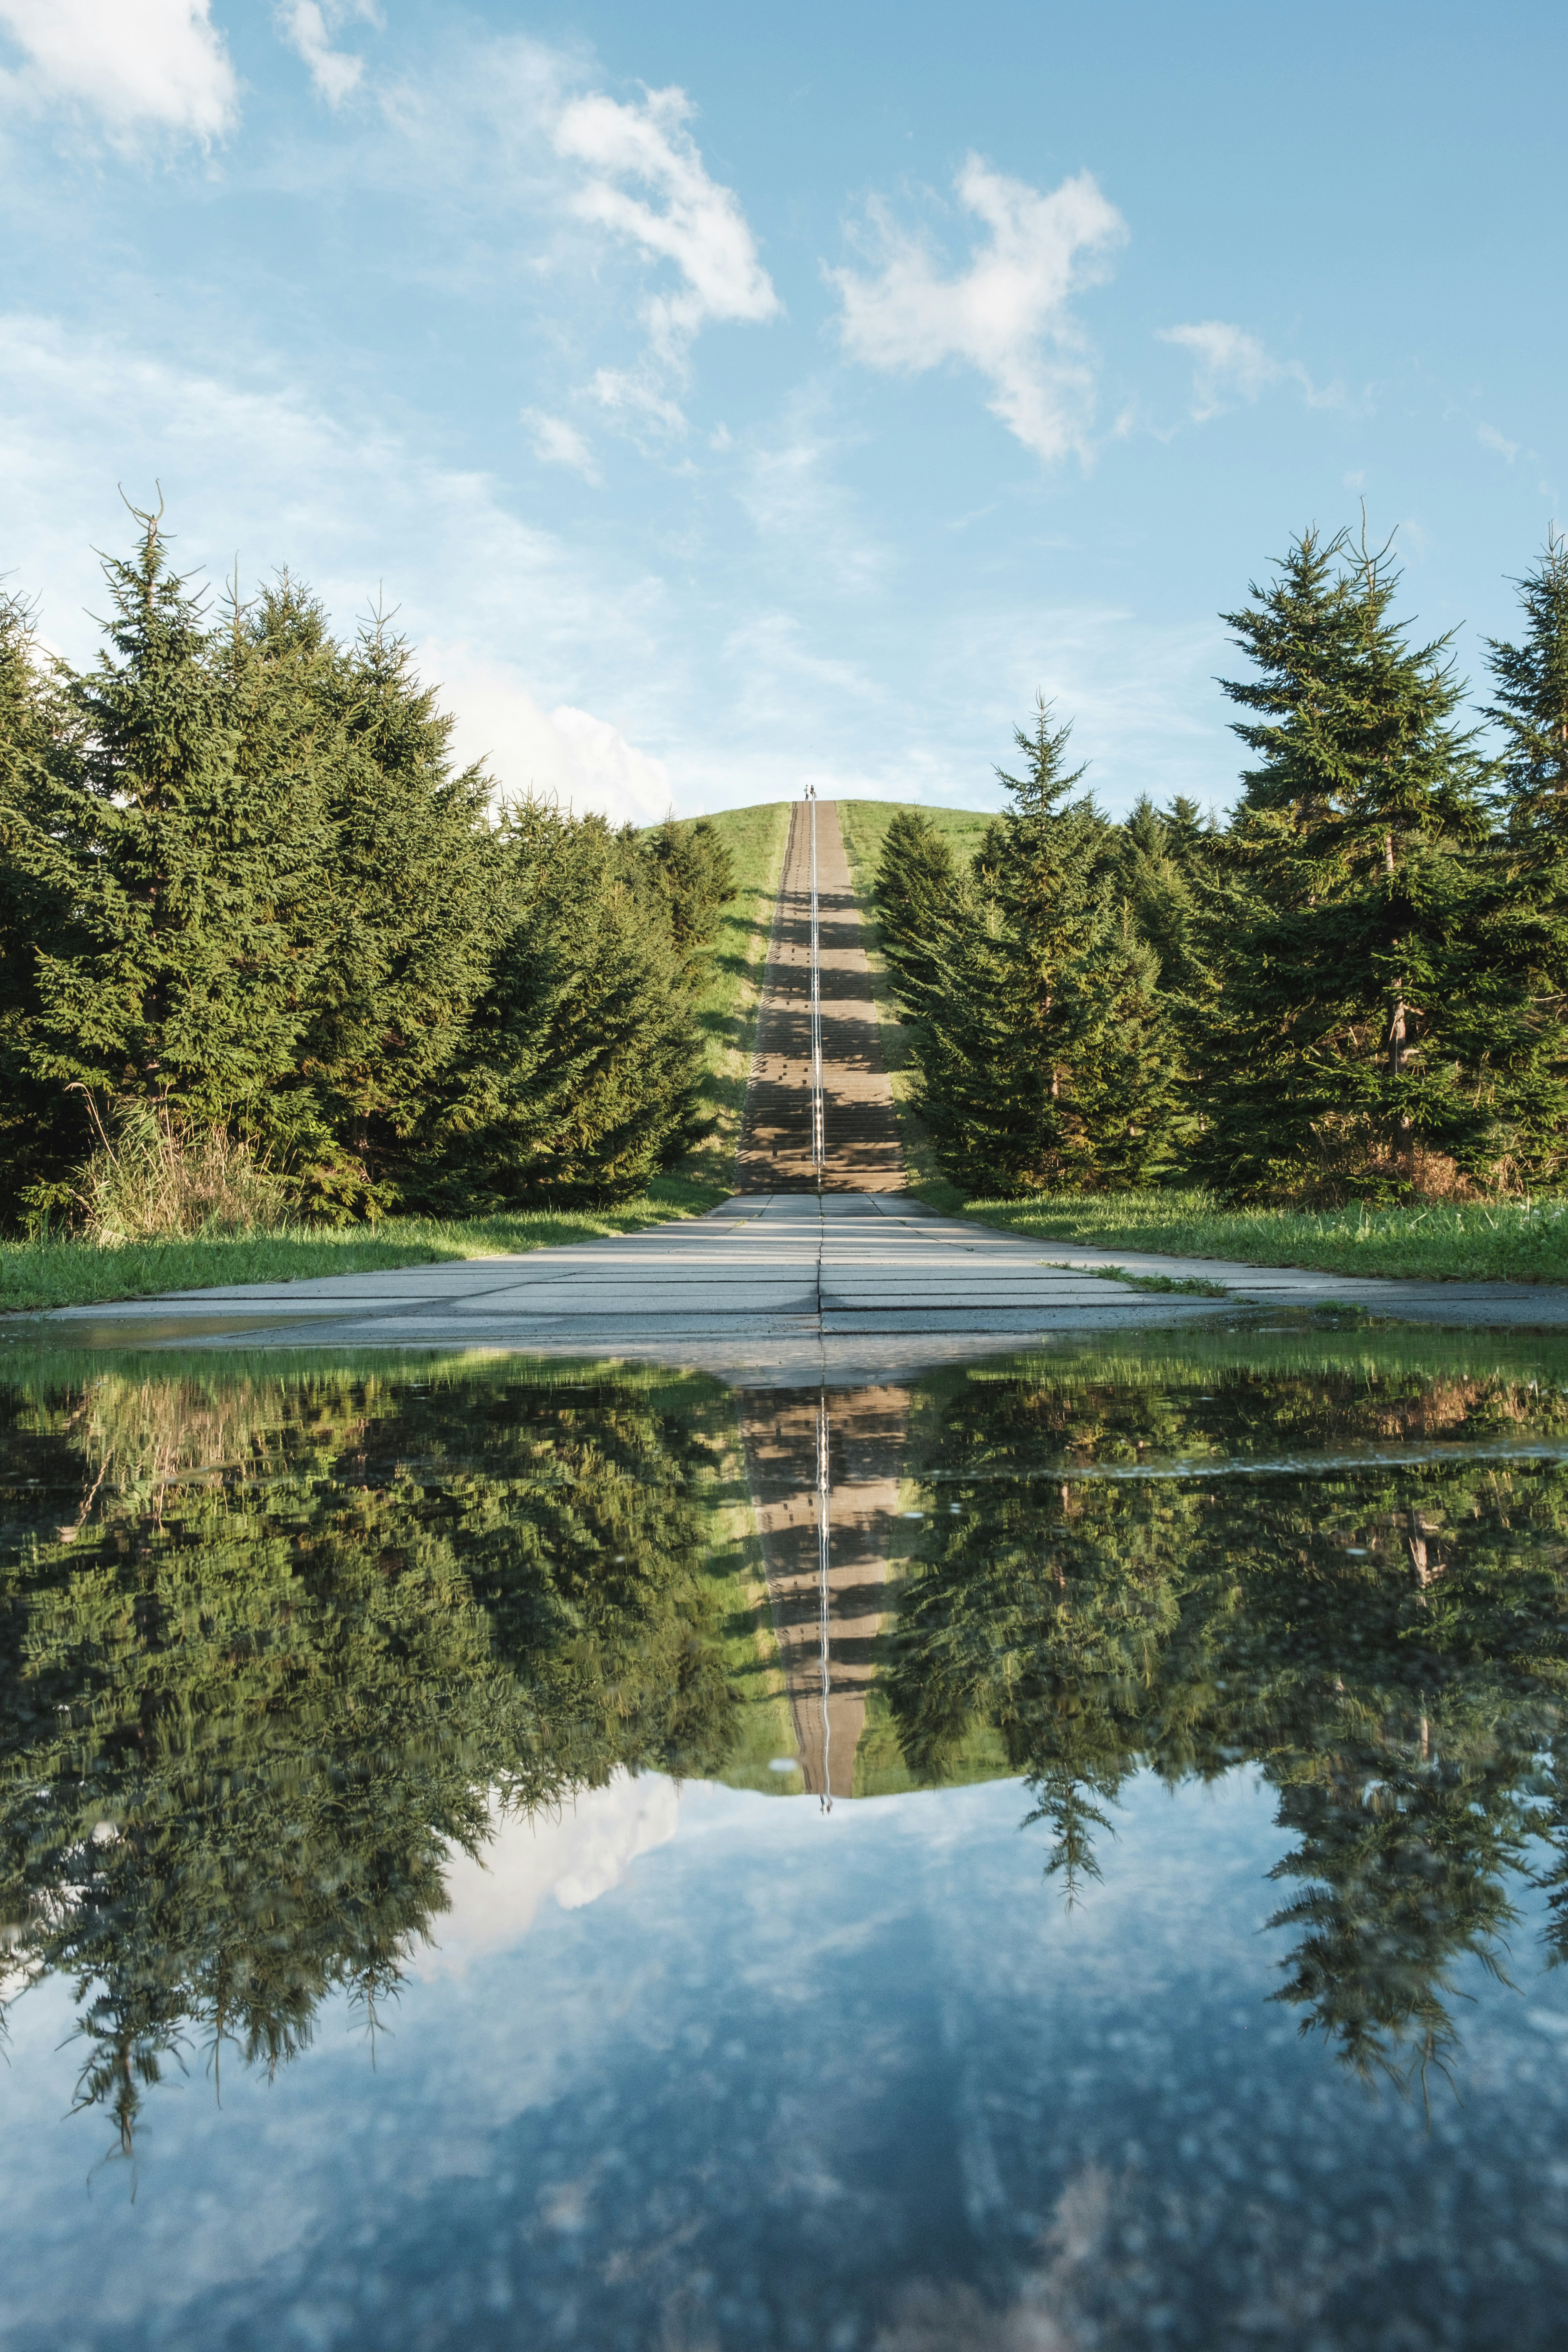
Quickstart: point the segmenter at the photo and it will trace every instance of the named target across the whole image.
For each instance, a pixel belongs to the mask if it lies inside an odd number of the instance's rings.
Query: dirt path
[[[908,1184],[889,1078],[882,1056],[862,929],[835,804],[816,804],[826,1164],[823,1190],[889,1192]],[[737,1185],[745,1192],[817,1190],[811,1160],[809,803],[800,803],[794,809],[765,977],[737,1168]]]

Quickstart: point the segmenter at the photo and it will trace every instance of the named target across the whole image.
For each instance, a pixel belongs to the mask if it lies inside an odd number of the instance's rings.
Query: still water
[[[660,2352],[1210,2352],[1561,2347],[1568,2322],[1568,1351],[1548,1339],[1303,1331],[1197,1336],[996,1360],[876,1388],[770,1391],[617,1365],[98,1355],[0,1360],[0,2343],[5,2352],[581,2347]]]

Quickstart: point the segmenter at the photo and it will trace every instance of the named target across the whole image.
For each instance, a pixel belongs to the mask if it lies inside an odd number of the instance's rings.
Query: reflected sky
[[[3,1434],[5,2063],[0,2074],[0,2344],[11,2347],[585,2346],[938,2347],[1553,2346],[1568,2275],[1568,1979],[1557,1969],[1568,1561],[1568,1355],[1531,1339],[1301,1333],[1039,1355],[826,1396],[832,1507],[826,1580],[816,1510],[820,1400],[621,1367],[64,1359],[9,1364]],[[821,1771],[823,1624],[833,1733]]]

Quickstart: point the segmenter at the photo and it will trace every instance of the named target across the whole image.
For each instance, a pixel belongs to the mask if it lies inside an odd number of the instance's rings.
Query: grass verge
[[[1418,1208],[1350,1208],[1315,1212],[1229,1208],[1204,1192],[1170,1191],[1089,1196],[1041,1196],[1016,1202],[969,1200],[962,1213],[990,1225],[1047,1241],[1355,1275],[1467,1281],[1568,1283],[1568,1202],[1433,1204]]]
[[[885,835],[892,818],[901,811],[921,814],[949,840],[960,868],[968,868],[995,812],[878,801],[844,801],[837,803],[842,831],[858,891],[868,893],[880,860]]]
[[[752,1055],[756,1019],[793,803],[783,802],[718,813],[706,819],[727,842],[733,864],[737,895],[725,908],[715,949],[711,977],[694,1010],[703,1045],[702,1113],[714,1123],[710,1133],[679,1165],[680,1175],[730,1190]]]
[[[620,1208],[533,1213],[448,1222],[419,1217],[388,1218],[373,1228],[285,1229],[230,1238],[196,1238],[100,1248],[81,1241],[0,1244],[0,1311],[24,1311],[116,1301],[237,1284],[287,1282],[531,1250],[629,1233],[675,1219],[700,1214],[723,1198],[729,1187],[676,1175],[656,1179],[645,1196]]]

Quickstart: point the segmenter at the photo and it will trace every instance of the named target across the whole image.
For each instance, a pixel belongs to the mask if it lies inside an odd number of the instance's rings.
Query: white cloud
[[[512,666],[477,654],[470,646],[436,640],[420,645],[421,667],[441,680],[443,702],[455,713],[454,751],[464,764],[479,761],[498,781],[502,800],[518,801],[530,795],[560,803],[581,814],[595,811],[618,823],[653,823],[665,816],[674,798],[667,762],[637,748],[616,726],[567,703],[545,711]]]
[[[514,1948],[526,1935],[546,1896],[566,1911],[585,1907],[621,1883],[634,1860],[674,1839],[680,1824],[678,1784],[660,1774],[636,1777],[618,1769],[603,1788],[584,1790],[557,1814],[492,1814],[492,1835],[479,1859],[454,1851],[444,1873],[447,1908],[432,1923],[431,1942],[416,1957],[414,1972],[425,1979],[465,1974],[474,1960]]]
[[[1337,384],[1319,389],[1300,362],[1274,360],[1258,338],[1231,323],[1211,320],[1159,331],[1157,339],[1189,351],[1194,359],[1192,418],[1202,423],[1223,412],[1235,400],[1254,401],[1266,390],[1286,382],[1297,384],[1310,406],[1342,406],[1344,394]]]
[[[275,11],[280,35],[307,65],[317,92],[334,109],[359,86],[363,75],[364,62],[362,57],[332,47],[332,34],[345,22],[355,18],[378,26],[381,20],[374,0],[279,0]]]
[[[116,144],[128,145],[149,131],[174,131],[208,142],[229,130],[237,115],[237,80],[223,41],[210,21],[210,0],[0,0],[0,25],[23,50],[28,62],[19,70],[0,70],[0,100],[35,108],[62,103],[81,106],[100,117]]]
[[[504,793],[536,791],[626,820],[661,817],[673,796],[669,768],[631,740],[642,726],[668,727],[667,703],[679,696],[683,654],[658,628],[661,583],[596,572],[583,553],[513,515],[489,477],[435,466],[400,436],[324,412],[297,390],[270,383],[258,364],[247,383],[164,362],[114,337],[69,333],[56,322],[16,314],[0,318],[0,473],[16,487],[7,519],[16,584],[39,595],[48,641],[79,664],[93,655],[103,596],[93,547],[125,545],[131,528],[112,486],[149,500],[162,481],[174,553],[182,569],[225,577],[238,549],[243,581],[287,562],[321,594],[339,630],[349,630],[380,586],[457,721],[457,748],[465,760],[485,757]],[[595,715],[593,705],[606,693],[641,698],[614,724]],[[528,646],[526,671],[513,648]]]
[[[532,407],[521,411],[521,421],[530,427],[535,455],[544,463],[562,466],[582,473],[591,483],[597,484],[603,479],[590,446],[580,431],[567,421]]]
[[[553,128],[556,153],[586,167],[589,176],[570,198],[574,215],[631,244],[649,257],[672,263],[681,282],[677,291],[647,296],[642,307],[656,354],[663,363],[679,365],[691,339],[709,320],[757,321],[774,316],[781,307],[735,194],[711,178],[686,126],[695,110],[683,91],[674,88],[648,92],[640,105],[626,105],[596,92],[566,104]],[[631,194],[626,181],[650,192],[647,196]]]
[[[679,404],[668,398],[647,373],[635,373],[601,367],[594,375],[589,388],[592,395],[609,415],[624,423],[634,437],[642,440],[650,427],[655,439],[684,433],[686,418]]]
[[[1511,465],[1520,453],[1522,445],[1510,440],[1489,425],[1483,423],[1478,426],[1477,437],[1482,445],[1500,455]]]
[[[888,572],[889,550],[868,529],[861,498],[837,479],[834,468],[844,445],[827,405],[813,387],[785,401],[779,428],[746,436],[731,470],[736,498],[762,537],[770,543],[770,578],[777,583],[785,571],[806,594],[861,593],[879,585]]]
[[[954,182],[959,200],[991,233],[959,275],[944,275],[924,240],[900,232],[880,205],[872,209],[883,255],[881,269],[868,278],[846,269],[827,272],[843,299],[842,338],[848,355],[879,370],[915,373],[955,359],[975,367],[994,387],[988,405],[1025,446],[1049,462],[1072,452],[1089,456],[1095,380],[1070,304],[1073,294],[1106,278],[1112,253],[1127,237],[1126,223],[1085,171],[1047,194],[989,170],[978,157],[970,156]]]

